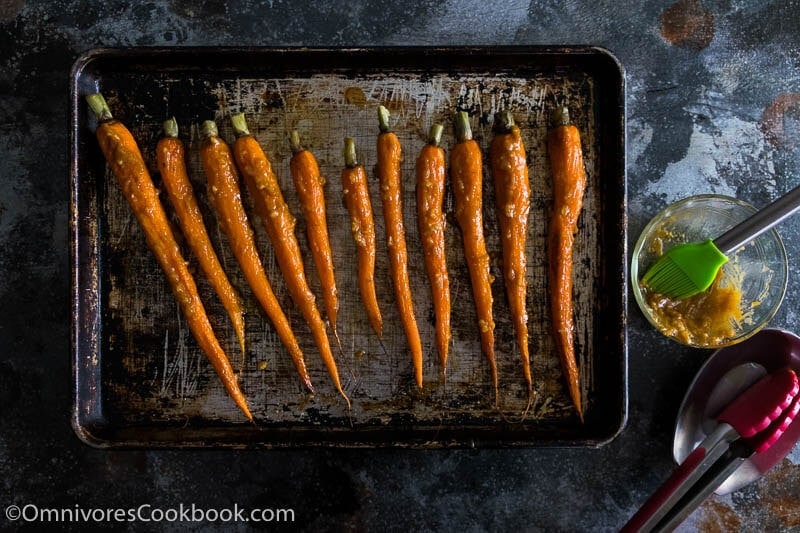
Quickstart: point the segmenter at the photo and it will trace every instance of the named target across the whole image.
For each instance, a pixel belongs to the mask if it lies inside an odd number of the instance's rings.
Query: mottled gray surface
[[[357,2],[243,1],[227,6],[221,0],[130,2],[5,0],[0,6],[0,242],[2,246],[0,337],[0,506],[34,504],[41,507],[128,508],[146,503],[164,508],[195,504],[200,507],[294,508],[297,525],[305,529],[590,530],[616,530],[671,470],[671,427],[682,393],[708,353],[684,348],[656,335],[633,304],[630,310],[630,416],[626,431],[602,449],[445,451],[103,452],[82,445],[70,429],[68,209],[68,73],[73,60],[85,50],[99,46],[163,45],[594,44],[610,48],[627,68],[629,215],[630,241],[634,241],[646,221],[668,202],[694,192],[721,192],[761,205],[797,184],[800,157],[800,36],[797,31],[800,7],[797,1],[687,0],[672,2],[520,1]],[[683,527],[687,530],[800,530],[800,455],[797,451],[765,479],[732,495],[710,499]],[[771,325],[797,330],[797,269],[792,269],[787,301]],[[792,265],[798,258],[799,219],[781,227]],[[150,529],[146,523],[128,523],[129,530]],[[0,529],[14,526],[0,515]]]

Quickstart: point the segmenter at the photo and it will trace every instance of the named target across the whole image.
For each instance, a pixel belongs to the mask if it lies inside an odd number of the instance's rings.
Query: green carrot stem
[[[569,125],[571,123],[570,118],[569,108],[565,106],[559,106],[552,112],[551,117],[551,126],[554,127]]]
[[[388,132],[390,131],[389,124],[390,113],[388,109],[382,105],[378,106],[378,112],[379,128],[382,133]]]
[[[216,136],[218,136],[218,129],[216,123],[212,120],[207,120],[202,123],[201,128],[201,135],[205,138]]]
[[[440,143],[444,128],[442,124],[438,123],[434,123],[430,128],[428,136],[428,143],[434,146],[438,146]]]
[[[109,121],[113,119],[110,109],[105,99],[101,93],[94,93],[86,96],[87,103],[95,116],[99,122]]]
[[[244,113],[239,113],[231,116],[231,123],[236,137],[248,136],[250,134]]]
[[[355,143],[353,139],[349,137],[344,139],[344,148],[343,153],[346,167],[351,168],[358,166],[358,159],[357,157]]]
[[[163,131],[165,136],[174,138],[178,137],[179,129],[178,124],[175,117],[171,117],[163,123]]]
[[[465,111],[460,111],[456,113],[455,126],[455,133],[458,142],[466,141],[472,139],[472,133],[469,121],[469,114]]]
[[[293,153],[298,153],[304,150],[301,144],[300,139],[299,132],[296,130],[292,130],[290,134],[290,146]]]
[[[508,133],[514,125],[515,123],[512,113],[508,110],[504,110],[495,114],[495,119],[496,127],[497,131],[504,133]]]

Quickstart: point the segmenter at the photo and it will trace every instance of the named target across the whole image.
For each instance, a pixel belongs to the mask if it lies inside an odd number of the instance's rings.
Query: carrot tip
[[[580,400],[578,400],[575,404],[575,408],[581,423],[582,425],[585,421],[584,420],[584,415],[582,407]]]
[[[347,405],[347,410],[350,411],[352,407],[350,398],[347,395],[341,387],[342,386],[338,386],[338,391],[341,395],[345,401]]]
[[[340,355],[344,355],[343,345],[336,328],[335,325],[331,325],[331,329],[332,331],[340,353]]]

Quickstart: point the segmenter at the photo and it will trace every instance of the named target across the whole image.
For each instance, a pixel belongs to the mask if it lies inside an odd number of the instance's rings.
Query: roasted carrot
[[[456,114],[455,130],[457,142],[451,152],[451,174],[455,204],[455,217],[461,229],[466,262],[468,267],[477,314],[482,350],[489,362],[496,399],[498,394],[498,378],[494,347],[494,332],[495,324],[493,319],[490,265],[483,232],[482,197],[482,157],[479,145],[472,137],[468,113],[461,111]]]
[[[328,321],[340,347],[341,345],[337,331],[337,319],[339,306],[332,252],[329,239],[324,192],[325,178],[321,175],[317,161],[312,152],[301,146],[298,131],[291,131],[290,142],[293,155],[290,161],[290,170],[306,224],[308,241],[322,289],[323,301]]]
[[[445,249],[445,220],[443,205],[445,192],[446,164],[445,152],[440,143],[443,128],[442,124],[433,124],[430,129],[427,143],[421,150],[416,163],[416,193],[419,230],[423,248],[425,265],[430,283],[436,324],[435,329],[436,343],[442,375],[446,375],[446,371],[451,333],[450,320],[451,306],[448,274]]]
[[[370,324],[380,339],[382,335],[382,318],[376,294],[374,275],[376,256],[376,237],[373,213],[366,172],[363,165],[359,164],[357,158],[355,144],[352,138],[344,138],[344,153],[345,165],[342,171],[342,187],[345,204],[351,219],[351,233],[357,246],[358,268],[358,282],[362,301],[365,307]]]
[[[399,313],[411,354],[413,363],[416,383],[420,389],[423,385],[422,349],[421,340],[415,317],[407,265],[407,252],[402,207],[402,177],[401,172],[402,150],[398,137],[388,129],[389,111],[383,106],[379,106],[378,111],[380,133],[377,139],[377,166],[376,170],[379,180],[384,215],[390,271]]]
[[[574,337],[575,331],[573,311],[573,245],[579,216],[582,209],[586,180],[579,130],[570,122],[569,111],[566,107],[560,107],[552,114],[552,127],[548,134],[547,145],[552,173],[553,193],[553,207],[548,232],[548,266],[552,327],[556,346],[571,399],[579,416],[583,421],[583,413],[579,383],[579,371],[575,356]]]
[[[158,168],[169,198],[175,210],[181,229],[201,268],[229,316],[233,324],[241,349],[243,366],[245,355],[245,333],[244,312],[237,292],[230,282],[219,261],[208,234],[186,169],[184,144],[178,137],[178,124],[174,118],[169,118],[163,125],[164,135],[158,142],[156,150]]]
[[[236,138],[233,148],[235,161],[244,178],[246,185],[254,204],[255,210],[262,220],[273,247],[289,293],[308,325],[327,370],[336,388],[349,404],[349,400],[341,385],[337,365],[332,352],[326,330],[326,326],[316,305],[314,295],[307,282],[302,256],[294,230],[296,221],[283,197],[277,177],[273,171],[270,162],[258,141],[249,132],[244,115],[240,113],[230,117]]]
[[[203,139],[200,150],[201,162],[208,181],[208,193],[217,215],[221,227],[252,291],[265,313],[272,323],[280,339],[288,351],[302,382],[310,392],[314,392],[303,354],[295,335],[267,277],[257,250],[252,228],[242,202],[240,189],[238,183],[238,175],[231,150],[227,143],[219,137],[216,124],[211,120],[203,122],[201,129]]]
[[[137,144],[129,130],[120,122],[114,119],[104,98],[99,92],[87,96],[87,102],[98,120],[96,135],[103,154],[143,231],[148,245],[163,270],[186,319],[188,327],[213,366],[228,393],[249,420],[253,419],[230,362],[213,331],[193,278],[173,233],[167,216]]]
[[[520,352],[524,378],[530,395],[532,391],[532,380],[529,355],[526,300],[527,288],[526,267],[527,263],[525,249],[531,192],[525,148],[519,127],[514,124],[513,115],[507,110],[496,115],[497,131],[490,145],[490,160],[495,191],[502,246],[504,283]]]

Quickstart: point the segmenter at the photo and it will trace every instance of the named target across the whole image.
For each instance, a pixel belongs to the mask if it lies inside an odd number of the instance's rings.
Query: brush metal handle
[[[735,226],[719,237],[714,239],[714,243],[725,255],[729,255],[743,245],[754,239],[795,213],[800,207],[800,185]]]

